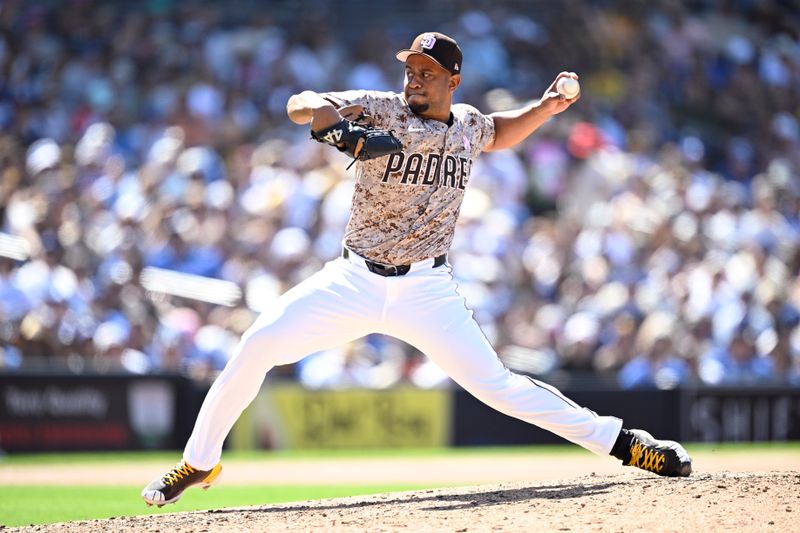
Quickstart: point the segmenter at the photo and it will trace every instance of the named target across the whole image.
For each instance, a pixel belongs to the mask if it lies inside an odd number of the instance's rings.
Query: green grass
[[[483,447],[445,448],[356,449],[322,450],[226,451],[222,454],[224,462],[261,460],[268,462],[272,460],[303,459],[359,458],[368,457],[380,458],[409,457],[477,456],[501,454],[505,455],[514,454],[561,454],[586,453],[584,449],[571,445],[541,445],[535,446]],[[0,468],[6,465],[85,463],[153,461],[163,461],[171,464],[180,459],[180,451],[143,452],[93,452],[10,454],[0,458]]]
[[[220,486],[205,492],[191,488],[179,502],[161,508],[145,506],[139,495],[140,487],[108,486],[65,487],[61,486],[32,485],[0,487],[0,524],[7,526],[24,526],[78,520],[97,519],[124,516],[158,514],[288,502],[433,488],[427,485],[382,485],[300,486]]]
[[[319,450],[225,451],[223,457],[224,462],[247,461],[257,460],[267,462],[274,460],[299,459],[364,458],[423,457],[509,455],[557,455],[584,454],[588,452],[575,445],[537,445],[531,446],[441,448],[363,449]],[[180,457],[180,451],[143,451],[141,452],[89,452],[22,454],[11,454],[0,457],[0,469],[5,465],[48,464],[106,463],[148,461],[161,461],[167,464],[175,463]],[[800,442],[774,442],[770,443],[690,443],[685,446],[691,452],[713,452],[720,451],[738,453],[800,451]]]

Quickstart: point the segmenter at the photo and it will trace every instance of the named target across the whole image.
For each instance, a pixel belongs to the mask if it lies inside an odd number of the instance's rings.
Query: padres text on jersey
[[[404,146],[404,151],[382,158],[358,162],[352,212],[345,234],[345,245],[359,255],[385,264],[408,264],[446,253],[452,243],[456,221],[469,179],[473,161],[494,135],[494,120],[467,104],[452,105],[450,124],[420,118],[411,111],[402,94],[372,91],[347,91],[326,94],[334,101],[362,105],[366,114],[374,118],[376,127],[392,130]]]

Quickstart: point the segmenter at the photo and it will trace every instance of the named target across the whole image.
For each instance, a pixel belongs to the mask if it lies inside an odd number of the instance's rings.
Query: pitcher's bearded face
[[[404,94],[411,110],[416,114],[423,116],[427,114],[437,115],[443,112],[449,112],[451,88],[456,86],[451,81],[451,74],[438,64],[426,56],[419,54],[414,54],[407,58],[405,71]]]

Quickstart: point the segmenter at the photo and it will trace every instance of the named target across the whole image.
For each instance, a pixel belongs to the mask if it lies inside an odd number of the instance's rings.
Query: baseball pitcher
[[[223,441],[241,413],[258,393],[266,373],[274,366],[293,363],[314,352],[328,349],[373,333],[386,334],[405,341],[427,355],[458,384],[494,409],[552,432],[595,453],[617,457],[622,463],[665,476],[689,476],[692,461],[680,443],[655,439],[645,431],[624,429],[620,418],[599,415],[578,405],[548,384],[508,371],[480,329],[453,279],[447,256],[473,163],[482,151],[502,150],[520,143],[551,117],[568,109],[581,95],[567,98],[555,90],[560,77],[578,78],[571,72],[561,72],[537,102],[516,110],[485,115],[472,106],[451,103],[462,79],[462,53],[455,40],[439,32],[423,33],[395,57],[405,65],[403,93],[356,90],[336,93],[303,92],[288,99],[288,117],[297,124],[310,124],[312,138],[348,153],[356,165],[356,184],[341,256],[325,265],[323,269],[281,296],[244,334],[232,358],[208,392],[180,463],[142,489],[142,498],[149,504],[164,505],[178,500],[186,488],[197,485],[208,488],[219,476]]]

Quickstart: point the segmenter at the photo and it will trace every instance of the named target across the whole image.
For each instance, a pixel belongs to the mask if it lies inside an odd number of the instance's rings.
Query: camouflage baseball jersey
[[[363,257],[385,264],[407,264],[445,254],[452,243],[457,219],[474,160],[494,135],[494,123],[492,118],[482,114],[471,105],[453,104],[451,125],[434,120],[422,119],[410,110],[402,94],[372,91],[346,91],[323,94],[338,105],[345,103],[362,105],[366,114],[372,116],[376,127],[392,130],[404,147],[402,152],[356,164],[356,181],[351,214],[344,237],[345,246]]]

